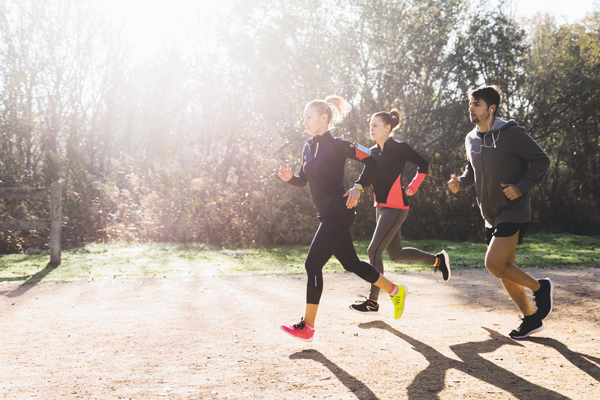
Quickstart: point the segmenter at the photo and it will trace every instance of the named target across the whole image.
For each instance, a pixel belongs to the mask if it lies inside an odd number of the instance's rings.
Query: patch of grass
[[[578,265],[600,265],[600,236],[582,236],[567,234],[534,234],[526,235],[522,245],[517,246],[516,264],[520,266],[531,267]],[[484,267],[486,248],[488,246],[484,243],[457,242],[434,240],[428,240],[410,241],[403,241],[403,248],[415,247],[434,254],[444,249],[449,253],[452,268],[463,268]],[[426,265],[411,263],[391,263],[386,255],[384,259],[386,270],[396,270],[408,268],[432,268]],[[364,250],[365,255],[368,243],[366,243]]]
[[[47,268],[49,256],[47,251],[36,251],[23,254],[0,256],[0,282],[24,283],[32,281],[40,271],[44,271],[43,281],[65,281],[144,277],[202,276],[211,275],[260,274],[275,274],[304,273],[304,262],[309,246],[285,246],[257,249],[234,249],[218,248],[200,244],[180,244],[146,243],[142,244],[90,244],[83,247],[63,252],[61,265],[55,268]],[[589,237],[564,234],[536,234],[526,236],[524,244],[517,248],[517,264],[524,266],[600,265],[600,237]],[[427,252],[436,253],[444,249],[449,252],[452,268],[471,268],[484,267],[486,244],[435,240],[408,241],[403,241],[403,247],[415,247]],[[432,266],[418,263],[393,263],[384,255],[385,270],[428,269]],[[368,260],[367,249],[369,241],[360,241],[355,243],[360,259]],[[332,259],[325,268],[326,272],[342,272],[343,268],[336,259]]]

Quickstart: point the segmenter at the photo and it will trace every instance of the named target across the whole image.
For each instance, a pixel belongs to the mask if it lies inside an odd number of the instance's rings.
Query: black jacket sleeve
[[[460,189],[462,190],[466,190],[474,186],[475,182],[475,177],[474,170],[470,161],[470,159],[467,165],[463,174],[458,178],[460,183]]]
[[[361,185],[364,187],[370,185],[370,180],[376,169],[378,162],[376,158],[371,155],[371,151],[367,148],[357,143],[352,143],[345,140],[340,140],[340,149],[343,155],[347,158],[359,161],[365,165],[358,179],[354,182]]]
[[[407,143],[402,143],[403,146],[399,149],[402,153],[400,156],[407,161],[417,166],[418,167],[417,174],[428,174],[428,169],[429,163],[416,151]]]
[[[515,152],[529,163],[529,167],[526,174],[516,185],[523,194],[536,185],[540,183],[543,177],[550,165],[550,160],[548,155],[530,135],[523,129],[517,130],[513,137],[513,147]]]
[[[293,186],[298,187],[305,187],[308,181],[304,172],[304,157],[302,157],[301,161],[300,168],[297,175],[295,175],[287,182]]]

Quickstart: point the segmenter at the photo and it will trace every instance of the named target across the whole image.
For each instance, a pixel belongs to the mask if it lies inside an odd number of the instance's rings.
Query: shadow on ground
[[[407,388],[408,399],[439,398],[438,393],[445,389],[446,374],[450,369],[455,369],[485,382],[511,394],[514,398],[525,400],[538,399],[569,400],[564,395],[531,382],[514,373],[503,368],[484,358],[482,354],[492,353],[503,346],[524,347],[519,342],[488,328],[483,327],[490,335],[489,339],[477,342],[467,342],[449,346],[452,351],[459,357],[460,361],[447,357],[432,347],[401,332],[382,321],[374,321],[357,325],[362,329],[377,329],[385,331],[406,342],[427,359],[428,367],[416,375],[413,381]],[[308,359],[320,363],[332,372],[357,398],[362,400],[379,398],[365,384],[334,363],[319,351],[310,349],[295,353],[290,356],[291,360]],[[593,363],[600,363],[600,358],[570,350],[566,345],[555,339],[547,338],[530,338],[526,340],[550,347],[556,350],[575,366],[596,380],[600,380],[600,367]],[[438,382],[437,386],[432,386],[430,382]]]
[[[423,355],[429,361],[429,366],[418,374],[407,389],[409,399],[421,399],[427,392],[431,395],[444,389],[444,385],[433,387],[429,386],[427,382],[445,382],[446,372],[451,369],[455,369],[495,386],[511,394],[517,399],[530,400],[534,398],[545,399],[569,399],[561,394],[532,383],[509,371],[483,358],[481,354],[493,352],[503,346],[523,346],[519,343],[493,330],[483,327],[491,335],[488,340],[477,342],[467,342],[450,346],[450,349],[463,361],[459,361],[445,356],[430,346],[407,335],[381,321],[358,324],[361,329],[380,329],[388,332],[412,345],[413,349]],[[439,398],[436,394],[434,398]]]
[[[4,278],[0,278],[0,282],[13,281],[19,281],[26,280],[15,289],[14,289],[3,294],[7,297],[17,297],[22,295],[33,288],[38,284],[52,271],[57,268],[57,265],[53,265],[48,263],[45,268],[35,274],[31,275],[16,277]]]
[[[328,358],[317,350],[309,349],[295,353],[290,356],[290,359],[294,360],[299,359],[309,359],[320,363],[331,371],[338,379],[342,383],[360,400],[377,400],[378,398],[365,384],[328,359]]]
[[[531,337],[526,339],[528,341],[553,348],[574,366],[584,372],[597,381],[600,382],[600,358],[591,356],[586,354],[570,350],[564,343],[552,338]]]

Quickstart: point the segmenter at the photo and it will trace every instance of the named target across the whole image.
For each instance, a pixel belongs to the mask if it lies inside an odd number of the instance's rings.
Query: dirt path
[[[298,322],[304,308],[305,279],[304,275],[215,277],[88,282],[29,286],[0,285],[0,328],[2,332],[0,356],[0,398],[5,399],[313,399],[600,399],[600,268],[528,269],[535,276],[555,279],[555,310],[545,323],[546,329],[530,340],[515,342],[505,335],[519,324],[517,312],[497,280],[484,270],[456,270],[449,284],[431,272],[389,273],[389,277],[410,287],[406,312],[400,320],[393,320],[391,303],[384,301],[379,316],[367,317],[351,312],[347,306],[368,288],[359,278],[349,274],[327,274],[314,343],[305,344],[282,333],[277,324]]]

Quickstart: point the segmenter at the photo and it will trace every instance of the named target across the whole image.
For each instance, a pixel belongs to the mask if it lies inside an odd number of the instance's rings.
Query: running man
[[[339,96],[330,96],[323,100],[314,100],[307,104],[304,111],[304,125],[311,138],[304,147],[302,161],[298,175],[294,175],[289,165],[279,167],[279,177],[294,186],[303,187],[308,183],[318,214],[320,224],[311,244],[305,263],[307,275],[306,309],[304,318],[297,324],[280,326],[283,331],[296,338],[306,341],[312,341],[315,331],[315,321],[323,288],[323,278],[322,269],[331,257],[335,256],[346,270],[354,273],[366,281],[383,289],[389,294],[394,306],[394,318],[399,318],[403,312],[406,287],[402,285],[395,285],[382,275],[372,266],[358,258],[352,240],[350,231],[355,215],[353,208],[357,206],[362,190],[362,186],[366,184],[376,168],[377,162],[368,149],[358,144],[334,137],[329,130],[330,123],[340,121],[350,109],[350,104]],[[364,163],[365,167],[354,187],[347,191],[344,186],[344,167],[347,159],[353,159]]]
[[[531,220],[531,213],[529,191],[540,182],[550,163],[549,157],[526,131],[513,120],[507,122],[495,116],[500,103],[501,91],[497,86],[487,86],[469,90],[469,120],[477,126],[467,134],[465,141],[468,163],[462,176],[458,177],[452,174],[448,186],[453,193],[475,186],[477,201],[485,223],[488,248],[485,259],[485,266],[494,276],[500,279],[506,291],[517,306],[523,315],[522,322],[518,328],[510,332],[509,336],[515,339],[521,339],[544,329],[543,320],[551,313],[553,306],[553,282],[549,278],[537,280],[516,266],[516,245],[520,244]],[[533,291],[537,309],[535,311],[525,294],[525,286]]]
[[[407,143],[394,140],[392,134],[395,128],[399,125],[400,117],[398,110],[394,109],[389,112],[383,111],[378,112],[373,115],[370,122],[370,138],[377,143],[370,149],[372,154],[378,161],[377,167],[371,179],[376,209],[376,226],[374,234],[368,249],[370,262],[382,275],[384,269],[382,256],[384,249],[392,261],[399,262],[421,262],[435,266],[435,271],[441,270],[444,281],[450,280],[451,272],[448,254],[443,250],[435,255],[413,248],[403,248],[401,241],[401,227],[407,217],[409,209],[407,196],[413,196],[426,176],[429,163]],[[380,290],[377,286],[371,285],[369,296],[363,301],[350,305],[350,309],[361,314],[377,313],[379,309],[378,298]],[[418,166],[417,174],[405,190],[401,181],[406,161]]]

